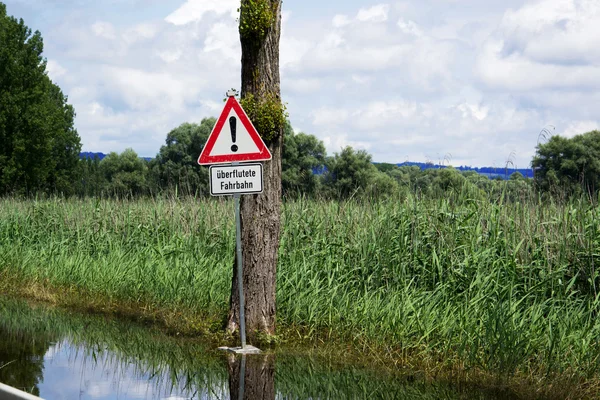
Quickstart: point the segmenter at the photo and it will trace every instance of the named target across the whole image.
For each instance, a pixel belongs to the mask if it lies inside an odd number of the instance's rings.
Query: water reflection
[[[465,390],[442,384],[437,385],[379,371],[357,369],[327,361],[276,354],[237,356],[219,352],[214,344],[177,340],[150,329],[102,317],[76,315],[0,298],[0,365],[12,362],[0,370],[0,381],[48,399],[218,399],[378,399],[490,399],[511,398],[511,396]]]
[[[32,341],[30,336],[8,331],[0,326],[0,336],[2,343],[0,347],[0,382],[1,382],[39,396],[39,384],[43,381],[44,357],[51,345],[51,341],[43,335]]]
[[[269,354],[265,355],[238,355],[228,354],[229,390],[230,398],[237,400],[275,400],[275,357]]]
[[[199,383],[195,384],[188,375],[180,375],[180,371],[171,369],[168,365],[158,365],[134,359],[127,360],[103,349],[91,349],[65,342],[51,347],[45,358],[46,371],[44,383],[40,387],[42,395],[48,399],[71,399],[75,398],[112,399],[199,399],[228,398],[228,390],[224,380],[206,385]]]

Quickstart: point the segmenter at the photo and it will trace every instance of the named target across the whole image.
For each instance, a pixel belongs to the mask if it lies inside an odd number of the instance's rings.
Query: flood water
[[[426,383],[405,372],[403,374],[363,369],[341,364],[336,361],[286,355],[281,350],[274,354],[242,357],[229,355],[216,350],[214,346],[167,337],[154,330],[104,317],[77,314],[0,297],[0,382],[48,399],[278,399],[509,399],[511,394],[483,392],[441,384]]]

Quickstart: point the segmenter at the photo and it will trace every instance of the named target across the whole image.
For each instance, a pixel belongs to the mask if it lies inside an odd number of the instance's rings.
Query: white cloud
[[[404,120],[416,118],[418,111],[418,105],[414,101],[396,100],[391,101],[378,101],[370,103],[365,107],[355,112],[355,123],[358,128],[367,131],[378,130],[382,128],[387,128],[393,131]]]
[[[465,102],[465,103],[458,105],[457,108],[462,114],[464,118],[474,118],[475,120],[482,121],[487,118],[488,114],[490,110],[489,107],[476,104],[471,104]]]
[[[320,108],[313,113],[313,124],[316,125],[324,125],[322,126],[337,125],[346,122],[349,116],[349,112],[347,110],[339,109],[324,108]]]
[[[600,2],[593,0],[544,0],[526,5],[515,11],[510,10],[505,14],[501,27],[506,39],[506,52],[517,52],[532,60],[543,63],[571,64],[576,63],[594,63],[600,61],[600,48],[597,44],[597,39],[600,35]]]
[[[340,28],[345,26],[351,23],[351,22],[350,18],[346,15],[338,14],[339,15],[335,15],[332,21],[332,25],[336,28]]]
[[[204,42],[204,52],[219,52],[222,56],[238,63],[241,57],[241,52],[238,34],[234,24],[220,22],[211,26]]]
[[[342,2],[313,14],[314,0],[285,3],[280,51],[282,97],[287,102],[292,124],[325,141],[329,152],[339,151],[345,144],[370,150],[375,161],[401,162],[408,158],[417,161],[442,159],[449,152],[453,161],[473,165],[503,164],[510,153],[517,151],[516,164],[527,166],[536,144],[538,132],[549,122],[562,134],[573,135],[597,128],[600,108],[600,47],[596,43],[600,33],[600,0],[455,0],[414,2],[362,3]],[[38,28],[44,33],[48,75],[59,83],[77,110],[76,124],[85,150],[120,151],[129,146],[146,157],[156,154],[168,131],[184,122],[196,122],[220,112],[225,91],[240,84],[240,49],[236,18],[239,0],[182,0],[169,12],[163,2],[148,2],[147,6],[124,14],[130,2],[77,2],[69,7],[57,1],[53,26],[43,20]],[[42,20],[33,13],[24,20]]]
[[[123,98],[131,109],[136,110],[146,110],[159,107],[163,110],[172,110],[181,111],[184,106],[184,102],[198,94],[202,86],[202,82],[190,76],[175,76],[166,72],[148,72],[143,70],[130,68],[108,67],[106,70],[106,78],[110,83]]]
[[[298,64],[302,59],[313,47],[313,45],[310,41],[288,36],[284,34],[281,39],[280,48],[280,65],[283,72],[287,68]]]
[[[537,90],[545,88],[567,88],[596,89],[600,87],[600,47],[597,43],[597,39],[600,35],[600,2],[593,0],[543,0],[527,4],[516,10],[509,10],[505,13],[496,35],[485,43],[480,52],[476,68],[483,81],[492,86],[514,90]]]
[[[372,82],[373,80],[373,78],[369,76],[360,74],[353,74],[352,77],[351,77],[354,82],[360,85],[366,85]]]
[[[600,124],[596,121],[586,120],[588,121],[574,121],[559,135],[571,138],[577,135],[583,134],[591,131],[600,129]]]
[[[47,63],[46,70],[47,70],[50,77],[54,80],[63,76],[66,74],[67,70],[63,67],[55,60],[48,60]]]
[[[346,134],[337,134],[328,134],[322,139],[327,151],[329,154],[338,153],[344,148],[348,146],[352,147],[358,150],[369,150],[372,146],[371,142],[363,141],[350,140]]]
[[[129,44],[132,44],[139,41],[147,40],[155,38],[159,31],[159,27],[157,25],[150,23],[143,23],[135,26],[127,30],[123,36],[125,41]]]
[[[596,89],[600,88],[600,65],[587,65],[583,66],[571,65],[546,64],[533,61],[519,54],[504,55],[504,41],[489,41],[484,46],[477,61],[476,70],[483,81],[490,86],[511,90],[524,91],[537,90],[547,88],[565,88]]]
[[[183,54],[183,50],[179,49],[173,49],[175,50],[170,50],[158,51],[157,53],[158,55],[164,62],[169,63],[173,63],[177,61],[181,58]]]
[[[166,21],[176,25],[183,25],[188,23],[202,20],[203,16],[208,13],[212,12],[218,15],[227,14],[234,16],[237,14],[237,9],[239,6],[239,0],[187,0],[184,4],[166,18]]]
[[[98,21],[91,26],[92,31],[96,36],[107,39],[112,40],[116,39],[116,32],[114,27],[111,23],[102,21]]]
[[[390,8],[389,4],[380,4],[367,8],[363,8],[358,11],[356,18],[358,21],[365,22],[367,21],[372,22],[382,22],[387,21]]]
[[[314,93],[321,89],[322,85],[321,80],[312,78],[300,78],[302,79],[289,78],[282,82],[282,86],[283,90],[288,90],[292,92],[299,93]]]
[[[397,24],[401,31],[406,34],[413,35],[418,37],[423,36],[423,33],[416,23],[414,21],[410,20],[407,21],[403,19],[400,19]]]

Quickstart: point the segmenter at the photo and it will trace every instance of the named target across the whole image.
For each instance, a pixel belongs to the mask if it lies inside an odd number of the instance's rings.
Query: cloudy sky
[[[568,137],[600,127],[600,0],[417,0],[410,1],[336,0],[285,0],[281,48],[282,93],[294,130],[314,134],[324,142],[330,155],[347,145],[368,150],[378,162],[426,161],[475,166],[503,166],[509,158],[519,168],[528,167],[542,128]],[[130,146],[142,156],[155,156],[169,131],[184,122],[199,122],[202,118],[219,115],[227,88],[240,88],[240,50],[236,19],[237,0],[0,0],[7,4],[8,13],[24,19],[28,26],[43,33],[50,77],[62,88],[77,111],[76,125],[86,151],[121,151]]]

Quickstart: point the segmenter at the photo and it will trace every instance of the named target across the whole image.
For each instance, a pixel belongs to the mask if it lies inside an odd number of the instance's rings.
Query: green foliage
[[[268,143],[280,136],[287,122],[287,114],[286,109],[279,98],[273,94],[264,94],[258,101],[253,94],[250,93],[240,100],[240,104],[246,113],[263,140]]]
[[[599,286],[600,210],[586,202],[542,205],[535,201],[507,204],[496,203],[489,198],[476,199],[465,193],[442,199],[423,198],[416,195],[375,202],[296,201],[284,203],[277,293],[278,327],[292,329],[316,342],[332,337],[355,341],[357,346],[383,345],[390,351],[439,364],[439,359],[469,369],[475,368],[505,376],[520,373],[542,379],[565,374],[578,382],[598,376],[600,353]],[[20,276],[24,282],[43,282],[48,286],[81,288],[98,300],[104,296],[118,302],[167,307],[182,315],[203,313],[213,318],[226,315],[235,240],[232,214],[231,202],[185,200],[181,201],[149,200],[128,201],[60,200],[19,202],[8,199],[0,201],[0,283],[11,284],[7,277]]]
[[[204,118],[200,124],[185,123],[174,129],[167,135],[166,144],[162,146],[156,158],[150,162],[154,181],[155,191],[166,190],[173,192],[176,188],[177,193],[192,195],[205,195],[209,194],[208,181],[208,168],[198,166],[197,160],[216,122],[216,118]]]
[[[240,14],[239,32],[242,39],[247,39],[251,41],[255,41],[257,45],[264,40],[272,25],[276,14],[276,9],[272,9],[278,6],[278,2],[276,2],[272,5],[269,0],[242,0],[239,10]]]
[[[584,193],[592,196],[600,190],[600,131],[592,131],[569,139],[559,136],[554,136],[546,143],[539,145],[532,164],[535,171],[535,182],[544,191],[555,193],[579,194]]]
[[[324,177],[324,182],[328,187],[330,195],[334,198],[346,199],[357,195],[366,194],[370,196],[385,196],[397,192],[398,188],[397,182],[392,178],[384,173],[379,171],[372,163],[371,156],[364,150],[360,150],[356,151],[352,148],[348,146],[327,160],[327,171]]]
[[[99,163],[100,170],[106,180],[107,184],[105,188],[106,193],[114,196],[123,197],[144,194],[147,189],[147,166],[145,161],[138,157],[137,153],[131,149],[127,149],[120,154],[112,152]]]
[[[79,165],[81,177],[81,181],[77,186],[77,194],[83,197],[90,196],[90,197],[102,195],[107,185],[106,178],[100,167],[101,160],[97,157],[92,158],[86,157],[81,160]]]
[[[5,6],[0,3],[0,194],[11,193],[27,194],[42,191],[50,191],[67,194],[73,193],[74,189],[72,182],[77,181],[78,154],[81,148],[80,139],[73,125],[75,113],[60,90],[46,75],[46,61],[42,58],[43,42],[40,32],[33,32],[20,20],[7,16]]]
[[[315,136],[303,133],[295,134],[291,126],[288,121],[285,128],[282,161],[282,184],[284,196],[298,196],[303,195],[312,196],[317,193],[320,183],[318,176],[314,171],[322,171],[324,167],[326,155],[325,147],[322,141],[318,140]]]

